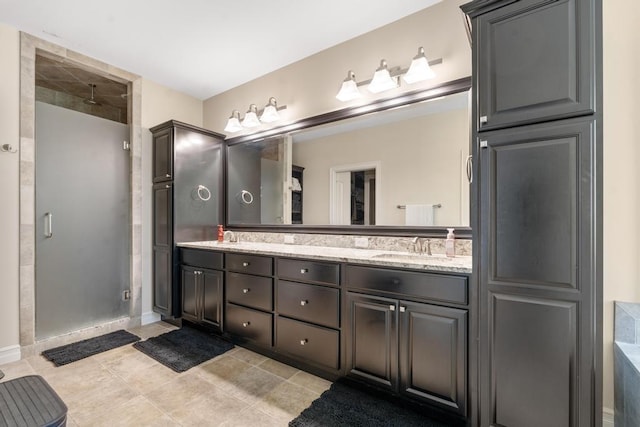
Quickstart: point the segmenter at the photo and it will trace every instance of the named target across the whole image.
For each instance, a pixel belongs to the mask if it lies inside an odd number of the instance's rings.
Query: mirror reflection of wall
[[[469,226],[469,186],[466,175],[466,161],[469,154],[469,92],[465,91],[444,97],[318,126],[256,142],[246,142],[230,146],[228,152],[229,224],[259,224],[268,225],[291,224],[315,225],[450,226]],[[249,206],[238,196],[245,187],[257,195],[256,206]]]

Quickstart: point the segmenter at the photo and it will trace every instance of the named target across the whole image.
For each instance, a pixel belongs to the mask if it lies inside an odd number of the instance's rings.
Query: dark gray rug
[[[43,351],[42,355],[57,366],[65,365],[105,351],[138,341],[141,338],[124,330],[119,330],[104,335]]]
[[[184,326],[180,329],[176,330],[133,344],[135,348],[177,372],[183,372],[233,348],[233,344],[215,335],[193,328]]]
[[[383,398],[360,390],[337,381],[297,417],[288,423],[290,427],[333,427],[338,426],[361,427],[393,426],[414,427],[446,427],[452,425],[438,422],[410,409],[395,404]]]

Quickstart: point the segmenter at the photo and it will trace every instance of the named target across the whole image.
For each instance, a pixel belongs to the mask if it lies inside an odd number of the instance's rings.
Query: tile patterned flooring
[[[35,374],[43,376],[69,407],[67,426],[285,426],[323,392],[331,386],[330,382],[237,346],[228,352],[183,373],[178,374],[135,349],[130,344],[58,368],[39,355],[0,366],[5,375],[3,381],[26,375]],[[144,339],[175,329],[171,324],[159,322],[129,330]]]

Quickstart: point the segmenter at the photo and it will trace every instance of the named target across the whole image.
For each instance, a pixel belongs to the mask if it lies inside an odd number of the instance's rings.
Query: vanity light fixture
[[[279,112],[287,108],[287,105],[279,106],[278,105],[275,97],[270,97],[264,109],[258,111],[256,104],[251,104],[243,119],[241,120],[239,110],[234,110],[228,120],[224,130],[225,132],[234,133],[238,132],[244,129],[252,129],[257,127],[264,123],[271,123],[277,121],[281,118]]]
[[[397,67],[389,68],[385,59],[381,60],[380,65],[377,69],[372,79],[360,82],[356,82],[354,71],[349,71],[347,77],[343,82],[339,92],[335,97],[339,100],[345,102],[361,97],[362,95],[358,88],[360,86],[368,85],[368,90],[375,94],[400,87],[400,76],[404,74],[403,79],[406,83],[411,84],[434,78],[436,75],[431,66],[443,63],[442,57],[429,61],[426,57],[424,47],[419,47],[418,53],[413,59],[409,68],[403,68]]]
[[[260,125],[260,121],[257,115],[258,113],[256,104],[251,104],[243,119],[241,123],[244,128],[252,128],[256,127]]]
[[[239,131],[243,129],[241,124],[240,121],[240,115],[238,110],[233,110],[231,117],[229,118],[225,127],[224,130],[226,132],[234,133]]]
[[[403,79],[406,83],[411,84],[430,79],[435,77],[435,74],[431,68],[425,54],[424,48],[420,47],[418,50],[418,54],[414,57],[409,68],[407,72],[403,77]]]
[[[336,96],[337,99],[343,102],[349,101],[355,99],[362,97],[355,79],[355,73],[351,70],[348,71],[347,78],[343,82],[341,86],[340,90]]]
[[[279,120],[280,118],[277,107],[277,102],[275,97],[271,97],[268,102],[263,111],[260,117],[260,122],[265,123],[271,123]]]
[[[392,89],[397,88],[399,84],[397,77],[392,77],[387,66],[387,62],[383,59],[382,59],[378,68],[375,73],[371,82],[368,87],[368,90],[373,93],[378,93]]]

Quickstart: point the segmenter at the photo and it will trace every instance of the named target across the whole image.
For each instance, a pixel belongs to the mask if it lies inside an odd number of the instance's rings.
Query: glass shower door
[[[36,319],[35,332],[38,340],[93,326],[129,315],[129,302],[123,299],[123,291],[130,289],[130,201],[130,168],[129,151],[123,150],[123,141],[129,140],[129,127],[123,124],[36,101],[36,206],[35,229],[36,251]]]

